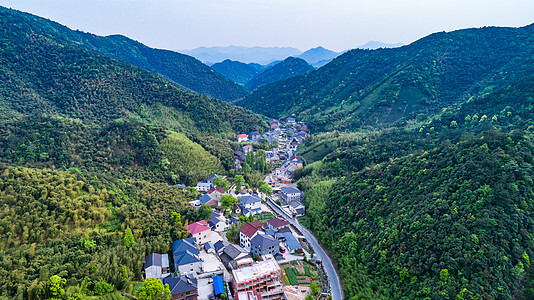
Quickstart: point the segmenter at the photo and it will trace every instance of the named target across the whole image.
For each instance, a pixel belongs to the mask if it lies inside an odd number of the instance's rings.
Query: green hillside
[[[255,76],[244,86],[248,90],[253,91],[267,84],[286,79],[310,72],[316,69],[310,65],[304,60],[299,58],[289,57],[283,61],[269,68]]]
[[[534,25],[518,28],[505,28],[489,27],[436,33],[421,39],[407,46],[393,49],[363,50],[353,50],[345,53],[318,70],[261,88],[237,104],[260,113],[274,117],[286,117],[294,114],[299,118],[307,121],[314,130],[352,130],[366,126],[378,126],[404,120],[413,119],[420,113],[428,115],[452,104],[464,102],[471,97],[485,93],[490,89],[500,87],[532,71],[532,58],[534,54]]]
[[[182,91],[156,74],[84,49],[58,36],[49,34],[42,30],[42,26],[32,18],[20,18],[14,21],[12,15],[18,16],[23,14],[1,8],[0,51],[0,104],[1,118],[9,118],[38,113],[61,114],[80,119],[85,122],[105,124],[115,119],[133,115],[137,115],[146,120],[182,131],[207,132],[212,133],[245,132],[256,129],[261,130],[260,118],[245,110],[234,107],[222,102]]]
[[[260,69],[254,64],[247,64],[237,61],[233,61],[228,59],[221,62],[215,64],[210,67],[220,73],[229,79],[243,86],[247,84],[253,77],[260,73]]]
[[[168,80],[175,83],[184,89],[226,101],[232,101],[248,95],[247,91],[210,68],[193,57],[172,51],[150,48],[138,42],[121,35],[115,35],[103,37],[88,33],[72,30],[58,23],[26,13],[0,7],[0,13],[1,23],[19,27],[23,26],[34,33],[55,41],[68,41],[80,47],[145,69],[160,74]]]
[[[534,283],[529,259],[534,253],[531,233],[534,223],[531,182],[534,171],[532,167],[534,126],[532,115],[534,111],[534,81],[532,76],[525,76],[504,87],[490,91],[463,104],[448,108],[429,118],[418,116],[419,122],[385,129],[343,133],[336,132],[311,135],[299,152],[310,165],[295,173],[299,186],[306,194],[307,213],[302,221],[311,228],[327,247],[337,262],[347,298],[360,299],[530,299],[534,294]]]

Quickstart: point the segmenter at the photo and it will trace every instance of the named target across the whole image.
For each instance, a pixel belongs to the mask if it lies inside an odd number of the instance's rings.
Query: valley
[[[319,46],[304,52],[290,47],[220,47],[192,49],[190,55],[150,47],[122,35],[101,36],[71,29],[54,21],[0,6],[0,224],[0,299],[235,299],[240,300],[481,299],[530,299],[534,297],[534,275],[530,259],[534,254],[534,139],[534,25],[515,27],[484,27],[434,33],[406,45],[371,42],[363,49],[336,52]]]

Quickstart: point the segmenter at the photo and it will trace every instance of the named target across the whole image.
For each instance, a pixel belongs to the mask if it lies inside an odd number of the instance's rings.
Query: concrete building
[[[279,248],[279,241],[271,236],[266,234],[260,234],[255,235],[250,241],[250,253],[253,255],[263,256],[268,254],[273,255],[280,253]]]
[[[283,286],[281,276],[281,269],[277,262],[272,255],[263,256],[263,260],[256,263],[251,266],[243,267],[233,271],[231,284],[235,295],[239,295],[241,292],[245,292],[255,290],[262,300],[280,299],[284,299]]]
[[[205,220],[203,220],[188,225],[187,230],[191,233],[192,237],[196,238],[196,241],[198,245],[202,245],[206,242],[207,242],[211,233],[211,229],[210,227]]]
[[[168,276],[170,272],[169,267],[169,261],[168,254],[152,253],[145,257],[144,271],[145,269],[145,279],[150,278],[155,278],[159,279]]]
[[[288,203],[292,201],[298,201],[300,202],[303,198],[303,194],[298,188],[289,186],[291,187],[281,187],[280,190],[280,200],[284,203]]]
[[[194,276],[188,275],[183,275],[173,274],[163,280],[163,284],[168,284],[171,294],[171,300],[198,300],[198,284],[197,280]]]
[[[261,226],[258,221],[255,221],[251,223],[246,223],[240,230],[239,228],[240,242],[240,246],[249,252],[251,246],[250,241],[257,233],[257,232],[262,230]]]

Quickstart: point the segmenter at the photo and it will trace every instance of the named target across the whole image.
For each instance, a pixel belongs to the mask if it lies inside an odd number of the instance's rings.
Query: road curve
[[[322,263],[327,276],[330,287],[330,291],[333,300],[343,300],[343,292],[340,280],[338,275],[330,258],[321,246],[313,234],[296,220],[292,216],[288,215],[285,211],[281,209],[279,205],[274,202],[270,197],[267,197],[269,206],[281,215],[286,217],[286,219],[302,233],[308,242],[314,250],[314,254],[316,258],[320,259]]]

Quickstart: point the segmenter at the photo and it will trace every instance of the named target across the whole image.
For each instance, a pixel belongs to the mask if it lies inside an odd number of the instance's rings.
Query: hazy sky
[[[176,50],[196,48],[202,46],[289,46],[305,50],[320,45],[336,51],[354,48],[372,40],[390,43],[409,43],[434,32],[481,26],[523,26],[534,22],[534,0],[351,0],[148,0],[0,0],[0,5],[32,13],[59,22],[71,28],[102,35],[122,34],[153,47]]]

